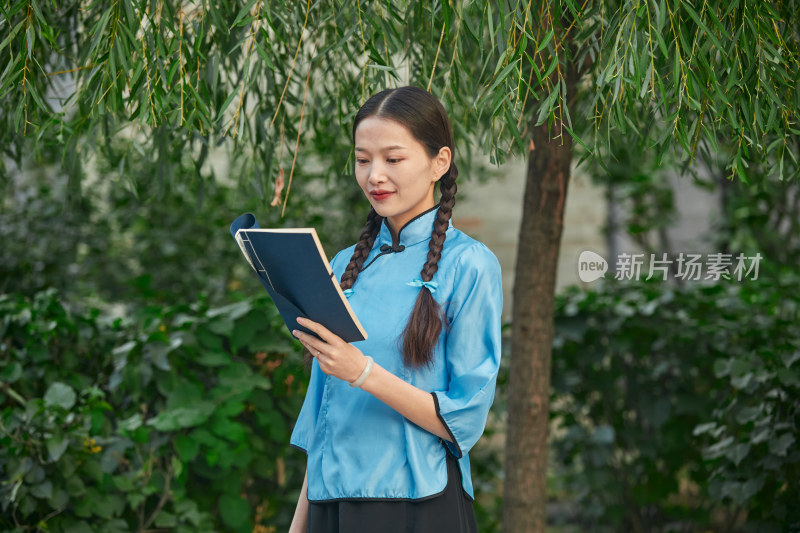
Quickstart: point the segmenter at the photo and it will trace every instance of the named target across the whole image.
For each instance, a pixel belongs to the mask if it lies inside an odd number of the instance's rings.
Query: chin
[[[375,209],[375,210],[379,216],[380,216],[385,219],[389,218],[389,217],[393,216],[394,213],[388,211],[384,209],[384,210],[376,208]]]
[[[377,205],[373,204],[375,203],[370,202],[370,204],[377,214],[384,218],[386,218],[393,215],[394,213],[390,210],[385,207],[387,206]]]

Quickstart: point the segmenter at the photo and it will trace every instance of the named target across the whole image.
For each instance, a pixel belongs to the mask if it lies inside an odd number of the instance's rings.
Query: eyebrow
[[[405,147],[400,145],[393,145],[386,147],[381,151],[389,151],[395,149],[405,149]],[[356,146],[354,151],[367,151],[366,149]]]

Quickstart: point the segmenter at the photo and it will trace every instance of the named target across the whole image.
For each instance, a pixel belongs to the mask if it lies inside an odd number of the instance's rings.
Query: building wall
[[[516,158],[499,167],[489,167],[487,180],[482,183],[469,175],[461,182],[453,219],[455,226],[486,244],[497,256],[503,272],[504,300],[504,320],[510,320],[512,305],[512,292],[515,270],[516,254],[526,174],[526,161]],[[580,283],[577,274],[577,261],[581,250],[590,249],[602,254],[606,248],[603,226],[606,214],[606,206],[602,188],[592,184],[589,177],[578,171],[573,173],[569,188],[565,210],[565,221],[557,277],[557,291],[566,286]]]
[[[457,227],[486,244],[497,256],[503,270],[504,300],[504,321],[511,318],[513,284],[527,164],[523,159],[514,159],[499,167],[489,166],[483,172],[480,180],[473,176],[460,176],[459,190],[453,221]],[[607,222],[608,207],[604,188],[594,184],[582,169],[573,169],[565,209],[565,220],[558,266],[556,292],[570,285],[587,285],[578,278],[578,257],[583,250],[590,250],[604,257],[609,262],[609,271],[606,276],[613,276],[616,257],[610,257],[604,229]],[[671,176],[669,180],[673,191],[677,213],[668,230],[670,250],[658,250],[673,255],[682,252],[711,253],[712,222],[719,216],[719,193],[696,185],[691,179]],[[643,251],[622,232],[617,231],[614,236],[616,252],[637,253]]]

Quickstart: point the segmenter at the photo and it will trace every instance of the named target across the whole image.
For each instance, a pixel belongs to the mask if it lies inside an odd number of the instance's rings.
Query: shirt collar
[[[430,239],[433,228],[433,224],[435,220],[439,205],[435,206],[421,213],[406,223],[400,230],[398,236],[398,242],[393,242],[391,231],[386,218],[382,223],[378,238],[379,244],[388,244],[394,246],[410,246]]]

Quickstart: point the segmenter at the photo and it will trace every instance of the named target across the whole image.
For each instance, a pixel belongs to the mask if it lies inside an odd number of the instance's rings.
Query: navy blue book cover
[[[247,213],[237,218],[232,224],[230,230],[241,250],[276,305],[289,330],[297,329],[309,332],[296,322],[298,316],[306,317],[321,324],[347,342],[353,342],[366,339],[367,335],[349,305],[327,260],[315,230],[311,228],[260,229],[253,214]]]

